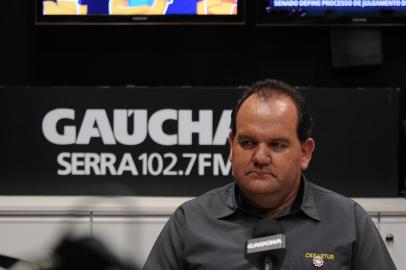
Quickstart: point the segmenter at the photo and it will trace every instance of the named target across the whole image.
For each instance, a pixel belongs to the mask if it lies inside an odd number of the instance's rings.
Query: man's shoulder
[[[313,183],[309,183],[309,188],[311,191],[317,213],[320,220],[329,226],[333,226],[332,223],[341,228],[346,228],[345,230],[355,233],[354,229],[356,225],[361,220],[368,219],[368,214],[358,203],[351,199],[338,193],[323,187],[321,187]]]
[[[179,208],[186,209],[201,207],[205,208],[208,210],[213,209],[217,209],[225,205],[228,200],[233,196],[234,188],[234,183],[229,183],[227,185],[213,189],[195,198],[185,202]]]
[[[355,201],[350,198],[340,194],[336,192],[320,186],[314,183],[310,182],[309,181],[309,185],[312,191],[315,200],[319,207],[337,207],[351,209],[352,211],[357,204]]]

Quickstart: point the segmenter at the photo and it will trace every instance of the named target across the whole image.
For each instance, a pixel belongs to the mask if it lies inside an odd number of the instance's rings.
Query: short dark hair
[[[297,110],[298,115],[297,116],[297,134],[300,141],[303,142],[307,139],[311,137],[312,133],[313,123],[313,118],[307,108],[305,99],[297,89],[290,85],[284,82],[278,80],[268,79],[264,79],[266,80],[259,81],[255,83],[244,91],[242,95],[235,105],[231,117],[231,131],[233,136],[235,136],[237,127],[236,124],[236,120],[237,114],[241,106],[245,101],[249,97],[254,94],[258,95],[260,97],[268,98],[274,94],[279,94],[287,96],[295,103]]]

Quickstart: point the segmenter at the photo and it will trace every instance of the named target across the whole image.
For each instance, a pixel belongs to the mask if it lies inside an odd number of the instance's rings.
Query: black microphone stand
[[[269,256],[266,256],[264,260],[264,270],[272,270],[272,267],[273,263]]]

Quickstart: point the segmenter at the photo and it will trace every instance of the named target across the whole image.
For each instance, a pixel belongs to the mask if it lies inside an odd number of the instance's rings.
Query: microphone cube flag
[[[284,234],[277,234],[264,237],[250,239],[246,243],[245,258],[252,264],[259,269],[263,269],[265,260],[267,258],[271,260],[274,268],[272,269],[279,269],[283,261],[286,251],[286,242]]]

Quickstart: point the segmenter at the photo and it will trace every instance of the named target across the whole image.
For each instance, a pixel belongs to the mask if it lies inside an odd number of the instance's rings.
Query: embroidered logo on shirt
[[[317,256],[313,258],[313,265],[317,267],[322,267],[324,263],[324,260],[320,257]]]
[[[312,259],[317,258],[315,257],[322,259],[323,261],[326,260],[330,261],[334,261],[335,257],[335,255],[334,254],[324,253],[310,252],[308,252],[304,254],[305,258]]]

